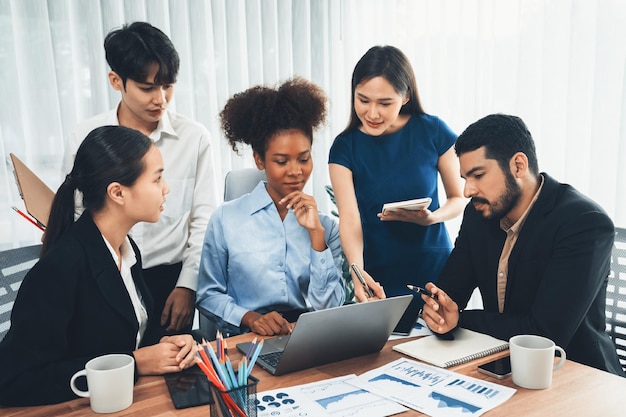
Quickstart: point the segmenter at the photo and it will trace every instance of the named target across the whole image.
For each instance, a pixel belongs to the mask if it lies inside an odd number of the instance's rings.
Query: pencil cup
[[[221,390],[210,383],[210,390],[213,401],[210,406],[210,417],[257,417],[256,394],[258,380],[254,377],[250,376],[246,385],[228,390]]]

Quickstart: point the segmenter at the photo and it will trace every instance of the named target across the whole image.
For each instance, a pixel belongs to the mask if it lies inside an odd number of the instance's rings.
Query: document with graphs
[[[350,380],[350,384],[399,403],[433,417],[478,416],[494,408],[508,400],[516,391],[515,389],[464,375],[409,359],[398,359],[388,364],[360,375]]]
[[[385,417],[404,412],[407,408],[395,402],[357,387],[348,383],[357,376],[353,374],[346,376],[324,380],[317,382],[257,393],[257,417],[268,417],[272,416],[289,417],[311,416],[322,417]]]

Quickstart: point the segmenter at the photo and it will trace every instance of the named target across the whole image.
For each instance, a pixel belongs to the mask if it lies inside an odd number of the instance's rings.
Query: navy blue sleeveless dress
[[[384,203],[427,197],[433,198],[429,208],[432,212],[439,207],[437,162],[439,157],[452,147],[457,137],[447,125],[437,117],[425,114],[420,116],[412,116],[403,128],[392,134],[380,136],[371,136],[356,129],[335,139],[330,151],[329,162],[344,166],[352,171],[355,190],[362,223],[364,246],[364,268],[374,279],[382,284],[387,296],[411,293],[405,286],[409,283],[422,286],[427,282],[436,280],[452,248],[451,242],[444,223],[440,223],[426,227],[407,222],[382,222],[376,215],[381,212]]]

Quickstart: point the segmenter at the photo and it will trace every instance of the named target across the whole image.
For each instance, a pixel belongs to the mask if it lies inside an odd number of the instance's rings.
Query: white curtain
[[[144,19],[169,34],[182,59],[173,108],[205,124],[213,134],[215,146],[219,147],[219,168],[223,174],[234,167],[253,166],[249,151],[235,156],[219,131],[218,113],[230,95],[262,82],[272,85],[298,74],[323,86],[330,98],[329,121],[314,141],[315,173],[308,187],[324,210],[333,208],[323,188],[328,183],[327,154],[334,137],[347,124],[350,102],[350,75],[357,60],[371,45],[395,44],[409,56],[416,73],[420,94],[427,112],[438,115],[459,133],[471,122],[494,111],[519,115],[526,121],[537,142],[540,168],[571,184],[600,203],[619,226],[626,227],[626,5],[624,0],[205,0],[0,0],[0,156],[5,163],[0,166],[0,249],[38,242],[42,234],[11,210],[12,205],[25,209],[13,180],[8,154],[15,153],[55,191],[60,181],[64,139],[79,121],[116,106],[120,95],[109,87],[102,43],[107,32],[128,22]],[[451,223],[452,234],[459,220]]]

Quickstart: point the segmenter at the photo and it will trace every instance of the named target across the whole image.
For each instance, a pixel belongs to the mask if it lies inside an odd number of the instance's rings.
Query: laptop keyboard
[[[259,355],[259,357],[269,365],[273,367],[277,366],[279,361],[282,354],[282,351],[277,351]]]

